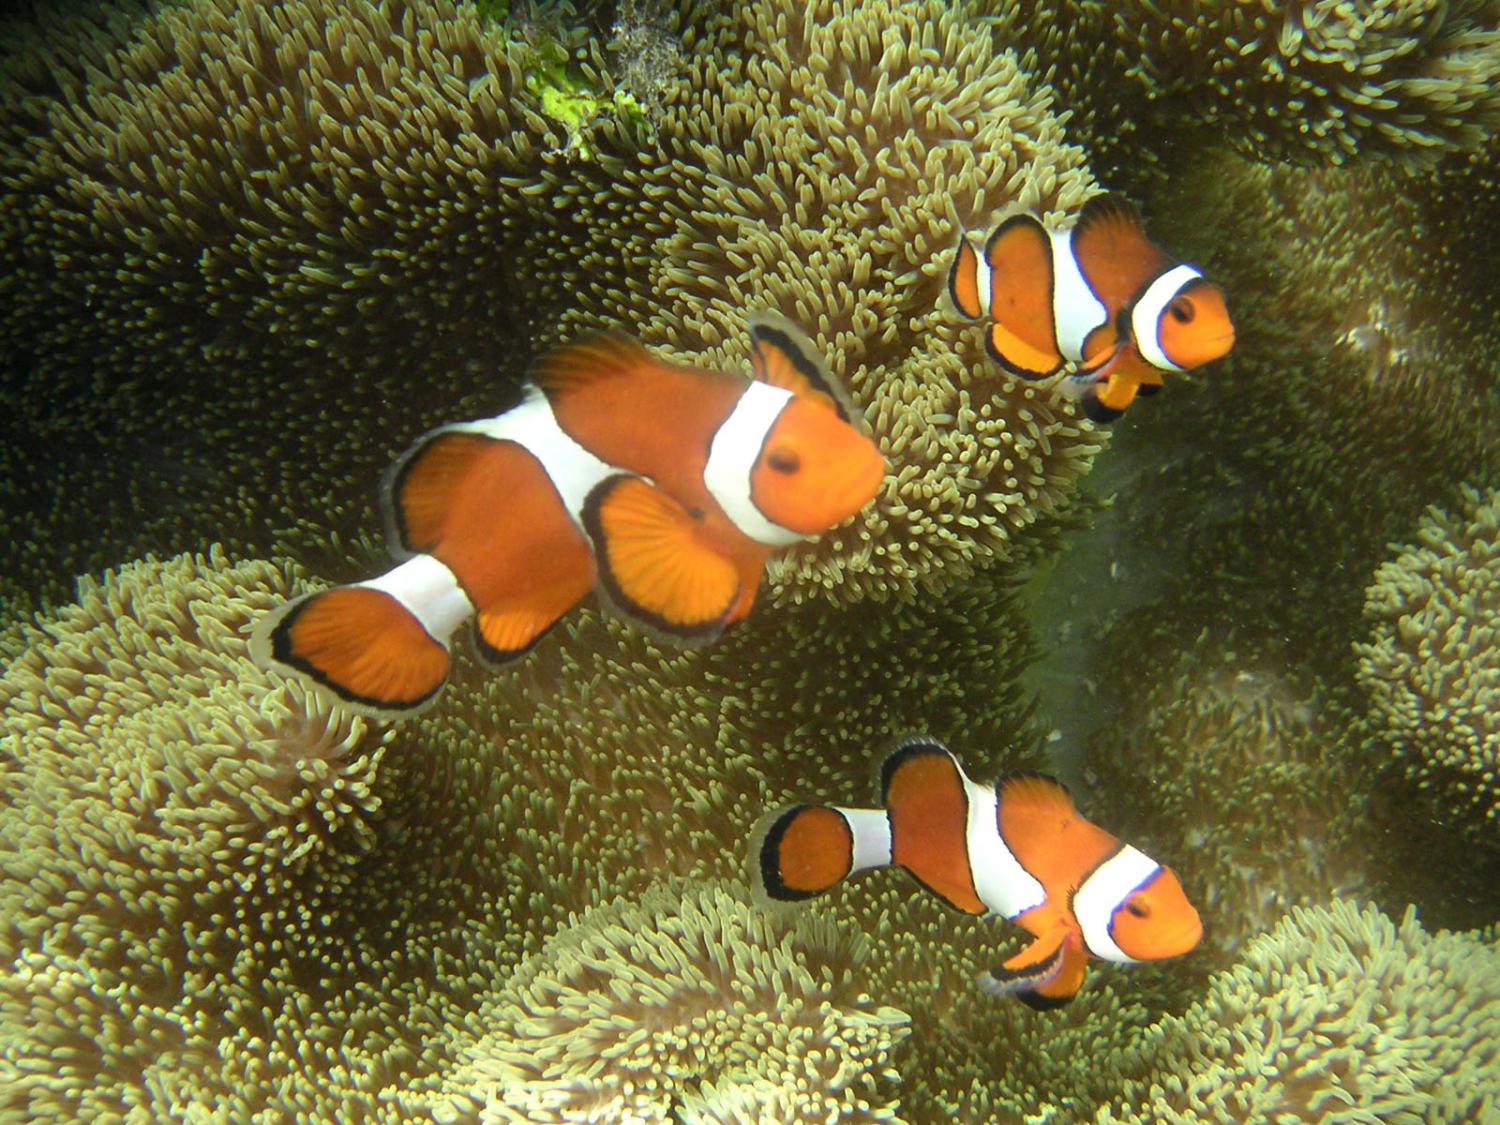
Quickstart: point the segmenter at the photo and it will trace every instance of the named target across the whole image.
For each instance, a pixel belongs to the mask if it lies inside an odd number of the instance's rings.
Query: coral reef
[[[1256,158],[1281,158],[1333,164],[1377,153],[1421,166],[1450,151],[1481,147],[1500,120],[1500,52],[1499,7],[1491,0],[1386,0],[1356,5],[1310,0],[1274,4],[1131,3],[1114,10],[1114,34],[1130,64],[1127,72],[1154,102],[1175,102],[1164,116],[1180,117],[1185,110]]]
[[[1183,1015],[1162,1020],[1126,1052],[1104,1063],[1141,1076],[1096,1117],[1097,1125],[1153,1122],[1174,1125],[1247,1122],[1488,1121],[1500,1113],[1500,948],[1480,934],[1426,933],[1409,909],[1398,924],[1373,907],[1341,899],[1324,908],[1296,908],[1274,931],[1249,943],[1238,966],[1213,978],[1208,994]]]
[[[764,809],[813,787],[862,792],[889,731],[922,727],[971,746],[986,771],[1036,760],[1017,674],[1033,651],[1015,617],[1010,576],[985,572],[937,600],[897,608],[849,635],[826,604],[764,614],[711,650],[663,651],[635,628],[588,611],[570,620],[527,662],[499,676],[464,664],[442,707],[391,732],[332,711],[250,665],[243,632],[250,618],[300,589],[271,563],[230,564],[219,555],[136,565],[81,591],[83,602],[34,628],[6,681],[6,806],[0,818],[7,909],[0,1014],[6,1105],[39,1118],[77,1119],[119,1104],[156,1116],[220,1106],[243,1117],[259,1111],[400,1118],[392,1098],[421,1103],[483,1031],[476,1015],[528,955],[537,981],[541,943],[573,914],[612,897],[654,894],[649,910],[671,913],[653,885],[671,876],[706,879],[740,876],[749,832]],[[966,990],[948,1004],[978,1024],[987,1000],[966,986],[993,937],[980,927],[955,933],[955,916],[909,907],[910,889],[891,887],[896,922],[881,920],[878,894],[855,917],[876,940],[859,971],[859,987],[886,1004],[915,1008],[937,975]],[[798,1096],[762,1074],[720,1071],[692,1095],[729,1113]],[[943,1057],[974,1070],[983,1060],[950,1042]]]
[[[240,630],[296,589],[286,568],[266,563],[231,564],[213,554],[138,563],[79,585],[78,603],[26,630],[24,649],[0,677],[0,756],[6,781],[0,800],[0,965],[0,1071],[5,1077],[0,1105],[31,1120],[108,1120],[113,1115],[166,1112],[173,1086],[199,1070],[207,1089],[228,1078],[214,1044],[239,1017],[256,968],[286,947],[316,943],[318,899],[300,901],[295,888],[313,884],[335,892],[377,843],[381,797],[372,783],[390,739],[361,720],[333,710],[298,685],[273,680],[250,663]]]
[[[649,123],[615,111],[560,125],[542,101],[560,88],[533,65],[537,50],[453,0],[346,6],[326,0],[202,0],[112,21],[94,39],[98,63],[65,80],[43,65],[10,68],[0,86],[8,106],[23,106],[32,127],[0,136],[0,244],[27,299],[1,318],[9,469],[17,494],[0,532],[28,543],[4,568],[13,587],[58,596],[60,577],[153,549],[227,535],[231,548],[290,553],[333,577],[349,573],[349,539],[377,524],[370,510],[380,472],[406,442],[437,422],[496,410],[535,348],[584,327],[621,323],[678,358],[742,369],[745,310],[773,304],[811,329],[853,388],[886,452],[905,464],[866,517],[784,562],[772,576],[778,599],[910,596],[1007,554],[1014,533],[1063,504],[1102,440],[1069,406],[995,376],[974,340],[937,311],[946,255],[961,223],[981,227],[1012,201],[1060,215],[1091,190],[1080,150],[1067,144],[1048,93],[948,4],[761,1],[718,15],[666,11],[620,39],[622,73],[644,58],[658,107]],[[592,100],[605,102],[610,61],[597,45],[579,44],[571,56]],[[666,37],[680,54],[680,71],[641,52]]]
[[[1500,492],[1468,490],[1457,512],[1431,508],[1414,536],[1417,541],[1380,566],[1366,592],[1365,613],[1371,624],[1371,640],[1354,646],[1359,657],[1358,681],[1369,697],[1371,725],[1377,742],[1399,760],[1411,781],[1425,791],[1443,818],[1457,821],[1471,842],[1487,849],[1500,849],[1500,633]]]
[[[1132,0],[1108,5],[1088,0],[983,2],[999,42],[1022,49],[1029,69],[1056,85],[1098,170],[1108,179],[1131,162],[1151,165],[1174,149],[1184,156],[1225,140],[1256,160],[1324,165],[1377,160],[1415,169],[1427,168],[1445,157],[1482,150],[1500,120],[1500,7],[1492,0],[1379,0],[1358,4],[1313,0],[1254,3]]]
[[[908,1016],[870,1000],[860,980],[869,940],[857,932],[808,915],[777,921],[747,905],[743,886],[699,884],[652,888],[637,899],[614,900],[575,919],[511,972],[476,1018],[483,1035],[465,1048],[432,1113],[439,1120],[471,1118],[482,1109],[485,1121],[548,1122],[595,1120],[670,1121],[681,1115],[703,1122],[749,1119],[774,1109],[774,1120],[786,1122],[869,1122],[894,1120],[896,1080],[893,1053],[907,1034]]]
[[[9,288],[25,296],[0,315],[7,489],[4,534],[27,545],[6,557],[6,578],[26,589],[56,597],[63,577],[148,550],[217,537],[266,549],[280,539],[326,569],[344,565],[348,536],[378,524],[369,510],[381,469],[426,426],[495,408],[525,360],[525,341],[557,312],[545,299],[558,266],[532,216],[549,210],[537,170],[565,138],[540,114],[502,35],[450,0],[381,5],[309,0],[209,0],[91,17],[45,17],[29,35],[42,44],[6,58],[0,89],[7,119],[21,113],[26,126],[0,135],[0,238]],[[590,126],[593,146],[634,144],[626,123],[607,115]],[[69,37],[82,19],[90,29],[74,58]]]
[[[1217,651],[1215,664],[1201,650],[1180,661],[1161,660],[1150,685],[1127,696],[1110,732],[1090,748],[1086,774],[1098,805],[1109,810],[1111,830],[1176,867],[1205,924],[1204,942],[1190,962],[1198,974],[1227,965],[1249,938],[1267,931],[1294,905],[1321,904],[1336,894],[1367,891],[1366,861],[1372,846],[1367,798],[1361,791],[1359,771],[1325,725],[1319,691],[1289,678],[1281,652],[1239,647]],[[1139,655],[1151,654],[1150,638],[1140,637],[1132,648]],[[1344,795],[1331,805],[1329,793]]]
[[[1366,660],[1378,702],[1362,727],[1354,655],[1366,579],[1427,506],[1499,479],[1491,243],[1456,239],[1469,205],[1493,215],[1492,5],[986,5],[993,19],[933,0],[622,4],[612,46],[559,25],[549,73],[517,27],[450,0],[198,0],[160,7],[77,5],[0,29],[0,475],[8,553],[0,569],[0,1114],[29,1119],[563,1117],[608,1107],[666,1119],[1079,1120],[1237,1120],[1274,1101],[1293,1121],[1332,1116],[1351,1098],[1423,1121],[1496,1114],[1495,948],[1350,906],[1280,911],[1356,887],[1435,910],[1418,878],[1365,870],[1367,852],[1466,887],[1393,810],[1372,746],[1408,765],[1483,831],[1494,779],[1445,772],[1483,715],[1415,749],[1410,691],[1428,683],[1405,643],[1475,668],[1444,683],[1487,691],[1478,612],[1451,601],[1490,556],[1493,498],[1432,516]],[[526,662],[498,674],[462,664],[441,706],[395,730],[367,724],[250,665],[243,629],[305,584],[291,564],[186,556],[123,566],[32,626],[14,620],[81,569],[218,535],[344,579],[366,568],[379,472],[426,425],[500,408],[535,348],[590,326],[622,324],[671,358],[742,369],[744,311],[769,304],[801,321],[827,351],[896,469],[867,514],[775,565],[756,615],[710,650],[675,651],[592,609],[571,616]],[[1208,949],[1176,964],[1105,971],[1062,1013],[995,1004],[972,983],[1018,942],[1008,927],[950,913],[894,872],[860,879],[804,912],[770,918],[738,890],[750,829],[765,809],[799,798],[867,801],[886,739],[919,728],[954,744],[976,778],[1040,764],[1041,731],[1021,676],[1038,651],[1015,588],[1021,566],[1048,556],[1105,439],[1046,391],[1004,379],[940,305],[947,248],[1015,203],[1058,221],[1095,189],[1084,157],[1134,186],[1166,245],[1224,280],[1243,331],[1234,357],[1132,417],[1109,441],[1113,505],[1099,574],[1062,591],[1097,660],[1066,685],[1110,717],[1079,794],[1090,815],[1178,867],[1209,921]],[[1398,624],[1410,597],[1435,619],[1472,625],[1410,640]],[[571,82],[593,116],[543,102]],[[1400,167],[1442,156],[1430,184]],[[1201,147],[1206,129],[1253,155]],[[1295,129],[1290,98],[1319,110]],[[1257,20],[1269,35],[1228,49]],[[1269,150],[1315,166],[1263,164]]]

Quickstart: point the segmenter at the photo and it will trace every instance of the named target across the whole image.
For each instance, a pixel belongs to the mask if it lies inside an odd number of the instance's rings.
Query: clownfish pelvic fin
[[[1059,927],[1039,937],[999,967],[980,975],[977,982],[982,991],[996,997],[1012,995],[1037,1010],[1046,1010],[1062,1006],[1072,999],[1081,986],[1084,976],[1086,955],[1069,940],[1069,933],[1065,928]]]

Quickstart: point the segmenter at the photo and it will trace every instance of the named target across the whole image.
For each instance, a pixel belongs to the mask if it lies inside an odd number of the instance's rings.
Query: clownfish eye
[[[1149,917],[1150,909],[1149,905],[1139,898],[1130,898],[1125,904],[1125,909],[1132,915],[1139,918]]]
[[[799,470],[801,465],[800,458],[794,450],[783,448],[776,448],[769,451],[767,455],[767,465],[773,471],[786,475],[794,474]]]
[[[1179,323],[1189,323],[1194,317],[1196,311],[1192,301],[1185,297],[1177,297],[1168,304],[1167,309],[1168,313]]]

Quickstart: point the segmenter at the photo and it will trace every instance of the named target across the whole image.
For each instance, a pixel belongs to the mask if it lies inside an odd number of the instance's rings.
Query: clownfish
[[[766,560],[773,551],[829,530],[867,505],[882,482],[886,465],[874,442],[856,427],[854,410],[805,335],[780,317],[760,312],[749,317],[753,379],[662,362],[629,336],[598,333],[547,354],[534,367],[518,405],[492,418],[442,427],[423,436],[388,472],[382,487],[388,539],[401,563],[377,578],[307,595],[272,612],[254,630],[250,651],[261,663],[311,679],[357,709],[388,718],[413,711],[433,701],[450,673],[450,636],[472,617],[474,645],[482,661],[496,665],[522,656],[593,588],[615,609],[657,631],[690,643],[706,643],[749,614]]]
[[[1186,954],[1201,940],[1201,922],[1172,871],[1078,815],[1067,789],[1055,779],[1038,773],[1012,773],[987,786],[968,779],[954,755],[939,742],[921,736],[901,743],[882,764],[880,809],[801,805],[774,812],[757,832],[754,878],[757,889],[771,899],[796,902],[826,892],[855,872],[890,865],[904,868],[926,889],[965,914],[1005,916],[1035,936],[1027,947],[979,979],[981,988],[994,995],[1012,994],[1038,1010],[1060,1006],[1078,993],[1088,957],[1117,962],[1156,960]]]
[[[1057,385],[1062,395],[1080,401],[1086,416],[1099,423],[1116,419],[1139,394],[1155,393],[1166,374],[1187,371],[1225,356],[1236,339],[1223,291],[1190,265],[1174,263],[1146,238],[1138,210],[1119,195],[1105,194],[1087,200],[1070,230],[1051,232],[1032,214],[1015,214],[999,223],[988,237],[982,257],[963,235],[949,273],[948,291],[955,308],[969,320],[987,315],[986,350],[1007,372],[1032,381],[1052,377],[1071,364],[1075,371]]]

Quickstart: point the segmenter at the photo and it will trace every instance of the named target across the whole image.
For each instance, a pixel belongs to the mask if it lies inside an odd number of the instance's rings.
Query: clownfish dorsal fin
[[[593,548],[599,583],[611,604],[625,614],[679,640],[706,642],[719,636],[740,596],[740,577],[734,563],[703,540],[696,520],[677,500],[641,477],[619,472],[598,483],[586,498],[581,520]]]
[[[1146,237],[1140,213],[1134,204],[1120,194],[1109,193],[1089,199],[1083,206],[1069,236],[1072,253],[1087,282],[1112,317],[1138,297],[1141,287],[1165,268],[1169,259]]]
[[[844,422],[859,418],[858,411],[845,390],[833,376],[816,345],[796,326],[780,315],[769,311],[759,310],[749,314],[747,321],[751,343],[751,358],[753,379],[788,391],[797,396],[826,400]]]
[[[1065,785],[1050,775],[1031,771],[1016,771],[1000,775],[994,786],[1003,816],[1006,809],[1027,809],[1071,816],[1075,810],[1073,799]]]
[[[549,395],[566,394],[600,381],[635,374],[644,369],[661,366],[636,339],[619,331],[605,330],[588,333],[570,342],[547,351],[534,362],[529,373],[531,380]]]
[[[403,556],[431,551],[443,537],[458,489],[464,486],[476,465],[503,445],[491,438],[451,426],[429,432],[415,442],[384,475],[381,492],[388,540]]]
[[[1135,204],[1122,194],[1114,192],[1106,192],[1089,198],[1080,209],[1073,231],[1075,237],[1086,233],[1096,225],[1108,224],[1123,230],[1130,230],[1144,237],[1144,224],[1139,210]]]

